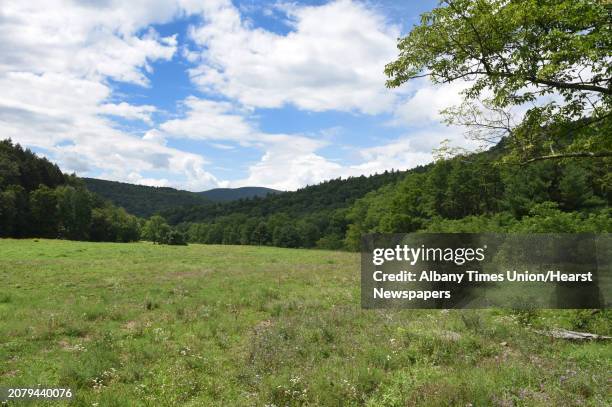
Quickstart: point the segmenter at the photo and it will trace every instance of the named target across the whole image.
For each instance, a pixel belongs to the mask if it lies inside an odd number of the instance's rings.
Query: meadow
[[[612,345],[604,342],[576,343],[553,339],[534,332],[534,328],[563,327],[603,334],[611,332],[610,312],[573,311],[449,310],[361,310],[359,300],[359,255],[354,253],[265,247],[201,245],[163,246],[146,243],[97,243],[54,240],[0,240],[0,386],[26,386],[71,387],[76,395],[70,406],[346,406],[355,405],[378,406],[490,406],[611,405]],[[37,405],[65,405],[64,401],[46,401]]]

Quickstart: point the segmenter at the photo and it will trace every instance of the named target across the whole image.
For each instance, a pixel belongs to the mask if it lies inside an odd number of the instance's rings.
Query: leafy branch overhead
[[[447,123],[467,126],[469,136],[485,142],[496,142],[507,136],[509,151],[505,159],[522,162],[552,158],[607,157],[612,155],[610,106],[611,98],[612,9],[609,2],[594,0],[522,0],[512,1],[490,0],[446,0],[437,8],[422,15],[420,24],[398,42],[399,57],[385,67],[388,87],[397,87],[412,79],[428,77],[436,84],[464,81],[470,85],[463,93],[465,103],[445,111]],[[519,122],[514,122],[515,113],[519,113]]]

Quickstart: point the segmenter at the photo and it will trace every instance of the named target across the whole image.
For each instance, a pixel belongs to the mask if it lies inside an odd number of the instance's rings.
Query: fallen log
[[[537,330],[534,331],[543,335],[549,336],[556,339],[577,340],[603,340],[612,339],[612,336],[607,336],[589,333],[577,332],[559,328],[555,328],[547,331]]]

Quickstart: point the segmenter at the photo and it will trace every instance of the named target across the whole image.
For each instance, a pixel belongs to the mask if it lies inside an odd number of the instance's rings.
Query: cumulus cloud
[[[295,6],[286,8],[287,22],[293,30],[284,35],[251,26],[242,19],[239,11],[228,1],[206,2],[203,13],[204,23],[191,29],[191,37],[201,49],[198,66],[190,71],[192,80],[204,91],[219,92],[248,106],[274,108],[290,103],[301,109],[313,111],[334,110],[355,111],[373,114],[392,109],[395,95],[384,87],[385,78],[381,68],[396,55],[396,39],[400,33],[398,28],[388,24],[382,16],[358,3],[346,0],[340,0],[320,6]],[[191,51],[190,59],[196,59]]]
[[[421,127],[438,123],[442,120],[440,112],[444,109],[460,104],[462,100],[461,92],[470,85],[466,82],[456,82],[448,84],[435,85],[425,80],[421,80],[416,88],[411,94],[398,104],[394,112],[394,120],[391,124]]]
[[[0,134],[24,145],[41,148],[66,171],[76,171],[82,175],[101,173],[105,178],[149,184],[166,185],[169,181],[165,178],[155,179],[142,175],[148,171],[173,174],[179,179],[174,183],[189,188],[203,189],[218,185],[218,180],[204,169],[206,162],[202,156],[167,147],[162,139],[149,132],[143,137],[120,131],[108,115],[152,123],[151,116],[157,109],[153,106],[110,102],[113,93],[107,79],[148,86],[152,62],[171,59],[177,50],[176,36],[162,37],[149,25],[166,22],[193,6],[184,1],[177,2],[136,0],[131,2],[90,0],[86,1],[50,0],[28,2],[7,0],[0,7],[0,41],[3,45],[0,54]]]
[[[431,160],[431,150],[441,139],[455,137],[455,130],[445,130],[437,125],[439,110],[457,99],[459,88],[447,87],[435,88],[425,83],[411,84],[398,91],[384,88],[383,65],[396,57],[396,40],[400,31],[366,3],[338,0],[315,7],[286,3],[268,11],[269,17],[282,17],[290,32],[281,34],[253,26],[229,0],[135,0],[128,2],[117,0],[5,0],[0,7],[0,135],[41,150],[67,171],[148,185],[173,186],[197,191],[217,186],[261,185],[288,190],[340,176],[369,174],[391,168],[404,169]],[[257,108],[277,108],[290,105],[308,112],[343,111],[361,115],[392,113],[395,126],[422,126],[420,132],[357,152],[357,164],[347,164],[327,159],[321,151],[331,143],[337,128],[300,134],[269,134],[258,129]],[[190,78],[204,95],[188,97],[178,105],[179,114],[157,125],[158,108],[150,104],[135,105],[122,100],[110,84],[117,80],[146,88],[155,62],[182,58],[191,65]],[[217,178],[207,170],[211,164],[203,155],[170,147],[176,139],[202,141],[230,155],[246,147],[260,151],[260,158],[254,162],[236,163],[248,170],[241,178],[230,182]],[[192,44],[179,43],[176,35],[162,36],[150,26],[196,13],[201,20],[188,31]],[[147,128],[144,134],[132,134],[119,128],[117,118],[141,121]]]
[[[246,141],[253,132],[251,123],[250,125],[240,109],[236,109],[231,103],[208,100],[190,96],[182,104],[186,112],[186,117],[167,121],[160,126],[160,129],[177,138],[208,139],[220,139],[238,141]]]
[[[231,103],[201,99],[191,96],[182,103],[185,108],[184,117],[170,120],[160,124],[159,129],[149,138],[188,138],[207,141],[216,148],[229,149],[233,147],[217,141],[229,142],[260,149],[262,153],[261,159],[249,167],[247,178],[229,183],[233,186],[262,185],[284,190],[292,190],[309,183],[315,183],[330,177],[342,167],[325,159],[314,152],[328,144],[324,141],[301,135],[271,134],[259,131],[256,124],[250,119],[248,110],[235,108]]]
[[[318,133],[308,135],[292,134],[271,134],[260,131],[255,120],[251,116],[251,111],[225,101],[213,101],[190,96],[182,103],[184,116],[166,121],[145,136],[148,140],[189,139],[204,141],[214,147],[224,149],[233,148],[226,143],[259,149],[262,155],[256,162],[248,164],[247,176],[226,183],[233,187],[262,185],[282,190],[292,190],[333,178],[366,175],[383,172],[392,168],[402,170],[425,164],[433,160],[432,152],[444,140],[449,140],[451,145],[471,149],[477,148],[475,144],[464,138],[460,129],[451,127],[447,128],[435,122],[435,111],[430,109],[430,116],[420,119],[428,125],[420,129],[374,147],[355,149],[356,157],[355,163],[349,164],[328,159],[320,151],[331,144],[330,138],[342,131],[336,127],[325,129]]]
[[[320,150],[331,143],[327,140],[295,134],[270,134],[259,131],[254,121],[250,119],[248,111],[234,108],[230,103],[203,100],[190,96],[184,103],[186,109],[183,117],[170,120],[160,125],[160,130],[153,133],[150,139],[187,138],[203,140],[218,148],[227,148],[226,144],[219,145],[218,141],[231,142],[260,149],[261,153],[259,160],[248,165],[246,177],[224,183],[233,187],[262,185],[281,190],[292,190],[333,178],[366,175],[383,172],[390,169],[404,170],[433,161],[432,151],[439,146],[442,141],[448,139],[452,145],[467,148],[475,148],[462,135],[460,129],[448,128],[438,125],[427,127],[374,147],[356,149],[357,159],[355,164],[345,164],[328,159],[321,154]],[[219,122],[227,125],[220,127]]]
[[[151,28],[141,35],[137,35],[138,31],[149,24],[168,20],[176,12],[175,7],[163,7],[164,2],[147,3],[143,1],[126,2],[106,1],[88,1],[82,2],[62,0],[29,1],[25,2],[8,0],[2,3],[2,18],[0,22],[0,40],[3,45],[0,72],[26,71],[38,74],[53,72],[69,73],[77,77],[106,77],[139,84],[147,84],[148,80],[143,72],[151,61],[171,58],[176,49],[176,37],[161,37]]]
[[[316,152],[325,145],[314,142],[300,143],[291,136],[286,136],[289,142],[281,142],[268,145],[260,160],[248,168],[248,177],[232,182],[232,186],[264,185],[281,190],[292,190],[333,178],[366,175],[370,175],[392,169],[405,170],[429,163],[433,160],[433,150],[438,147],[443,140],[449,140],[451,146],[473,149],[478,146],[464,139],[460,130],[437,127],[411,133],[374,147],[357,149],[357,159],[355,164],[344,164],[330,160]]]
[[[141,105],[139,106],[131,105],[125,102],[122,102],[118,104],[107,103],[100,106],[98,110],[99,113],[120,117],[133,120],[140,120],[148,124],[152,124],[151,114],[157,111],[156,106],[146,105]]]
[[[232,182],[231,185],[237,187],[242,186],[265,185],[271,188],[282,190],[294,190],[309,184],[314,184],[332,178],[338,177],[343,169],[341,165],[330,161],[312,151],[287,148],[287,145],[276,144],[269,148],[258,162],[249,167],[249,175],[245,178]]]

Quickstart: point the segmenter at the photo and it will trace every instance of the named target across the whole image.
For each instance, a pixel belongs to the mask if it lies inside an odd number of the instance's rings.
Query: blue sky
[[[1,6],[4,19],[0,20],[0,41],[7,45],[0,50],[0,87],[9,90],[0,96],[0,133],[59,163],[62,169],[80,175],[149,185],[168,186],[196,191],[221,186],[255,185],[290,190],[331,178],[377,173],[392,168],[406,169],[432,160],[431,152],[444,138],[467,146],[460,130],[441,125],[438,110],[459,102],[460,85],[435,86],[423,79],[394,90],[385,89],[384,65],[397,56],[396,39],[417,23],[421,13],[434,7],[436,2],[358,1],[345,0],[308,2],[197,0],[97,0],[77,1],[61,0],[24,2],[10,0]]]

